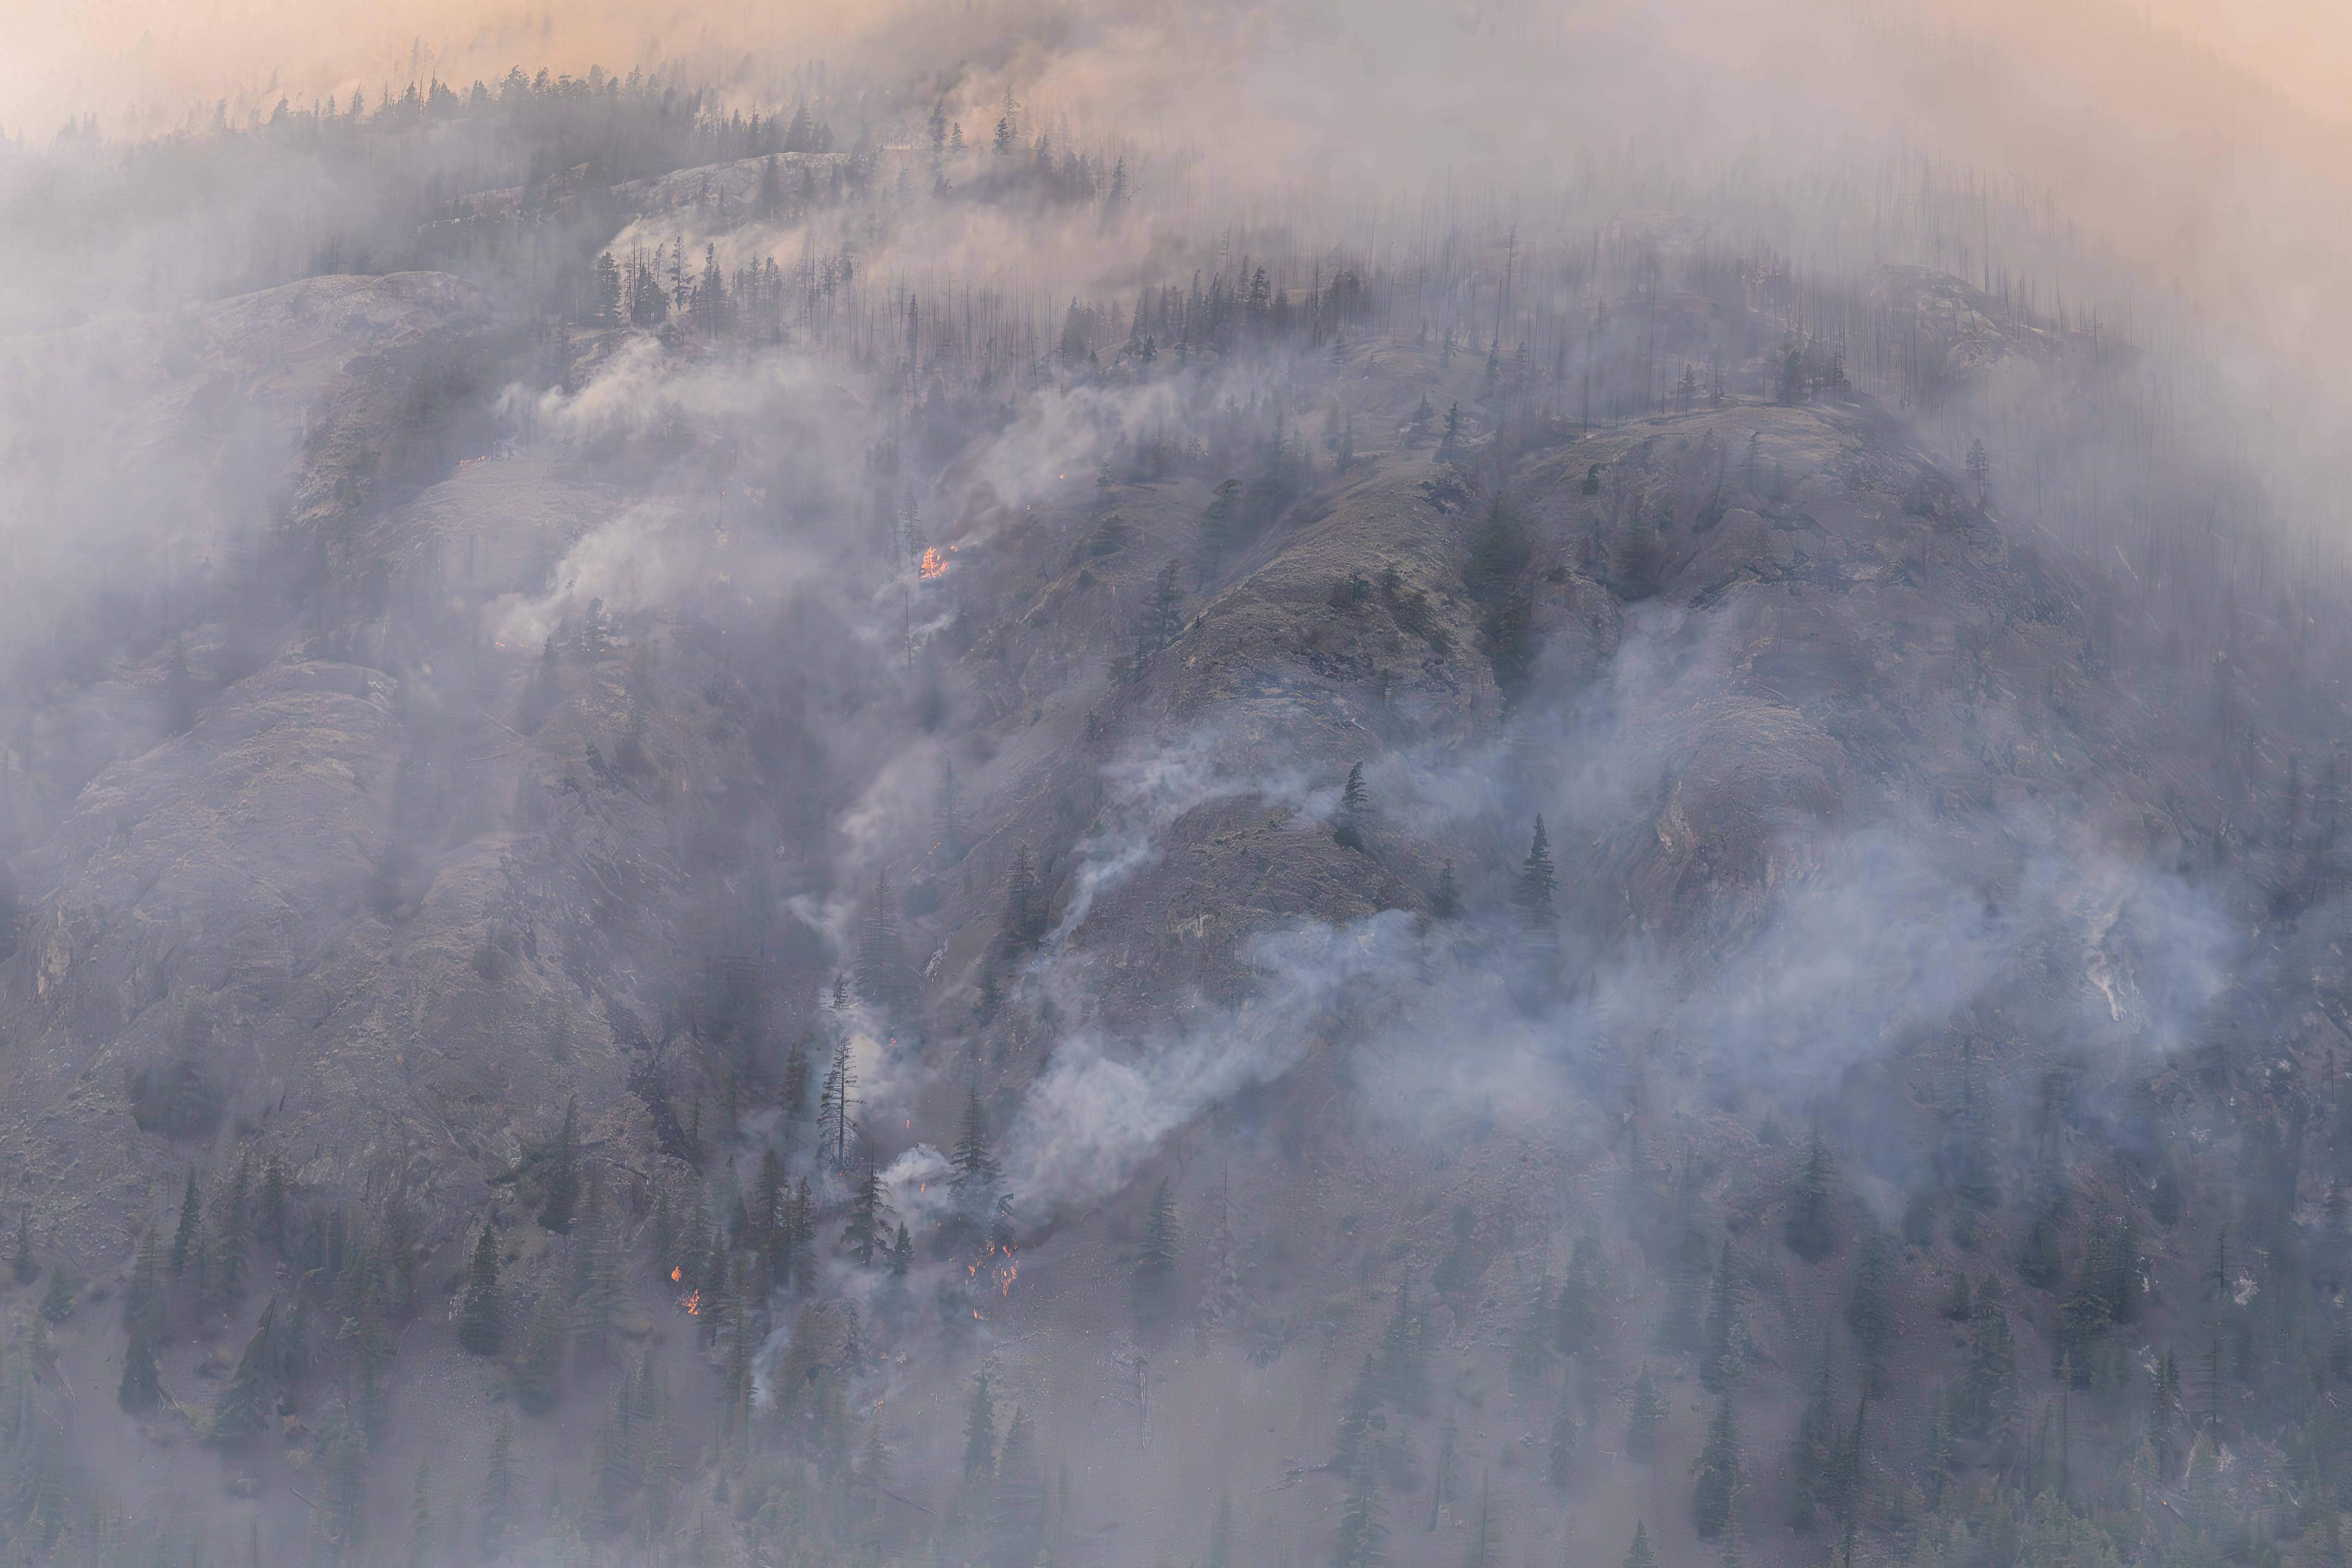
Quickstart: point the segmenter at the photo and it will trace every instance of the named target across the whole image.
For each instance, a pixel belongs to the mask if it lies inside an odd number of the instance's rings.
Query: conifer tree
[[[1156,652],[1171,645],[1182,631],[1182,619],[1177,609],[1184,595],[1177,582],[1177,563],[1171,559],[1162,568],[1156,580],[1147,608],[1147,616],[1141,637],[1151,652]]]
[[[576,1096],[569,1100],[555,1146],[548,1156],[549,1173],[545,1180],[539,1222],[543,1228],[560,1234],[569,1233],[578,1202],[580,1188],[578,1144],[578,1109]]]
[[[1987,1438],[2004,1431],[2014,1418],[2018,1385],[2014,1342],[2008,1317],[1989,1278],[1977,1292],[1972,1320],[1970,1352],[1952,1400],[1954,1426],[1962,1436]]]
[[[1340,847],[1362,852],[1367,850],[1365,829],[1372,810],[1369,791],[1363,781],[1361,762],[1351,764],[1340,795],[1333,839]]]
[[[1874,1224],[1865,1233],[1859,1247],[1846,1302],[1846,1321],[1854,1336],[1864,1388],[1871,1392],[1883,1392],[1885,1376],[1885,1344],[1894,1321],[1887,1294],[1893,1266],[1890,1245],[1884,1230]]]
[[[341,1412],[330,1422],[321,1448],[324,1461],[319,1508],[312,1512],[312,1530],[317,1551],[330,1562],[347,1560],[363,1545],[369,1446],[363,1423],[348,1411]]]
[[[1007,877],[1005,904],[999,934],[999,942],[1007,957],[1016,957],[1034,949],[1044,937],[1047,928],[1045,902],[1029,849],[1025,844],[1018,847]]]
[[[1215,573],[1224,554],[1242,542],[1241,500],[1242,483],[1236,479],[1226,479],[1217,486],[1203,517],[1201,537],[1202,566],[1200,576],[1203,584]]]
[[[214,1237],[206,1253],[211,1267],[206,1283],[210,1298],[216,1307],[228,1308],[244,1300],[247,1246],[250,1238],[249,1185],[250,1163],[248,1154],[241,1156],[229,1185],[215,1205],[213,1215]]]
[[[869,1148],[864,1154],[858,1173],[853,1184],[850,1209],[842,1237],[844,1247],[861,1266],[871,1267],[878,1257],[887,1259],[892,1242],[891,1222],[896,1216],[883,1195],[879,1170]]]
[[[1333,1568],[1377,1568],[1388,1560],[1388,1534],[1380,1496],[1379,1478],[1368,1464],[1358,1464],[1348,1472],[1339,1529],[1334,1547]]]
[[[479,1510],[478,1542],[485,1559],[496,1559],[507,1550],[520,1523],[520,1484],[513,1453],[514,1431],[511,1416],[502,1415],[493,1433],[488,1453],[483,1467],[480,1488],[477,1500]]]
[[[1380,1399],[1402,1417],[1424,1414],[1428,1405],[1426,1321],[1410,1285],[1398,1289],[1395,1308],[1383,1332],[1378,1353],[1376,1392]]]
[[[1548,1380],[1549,1349],[1556,1331],[1557,1319],[1548,1275],[1538,1280],[1510,1342],[1506,1371],[1514,1398],[1524,1402],[1530,1401],[1543,1391]]]
[[[555,1405],[560,1389],[561,1362],[565,1326],[562,1312],[554,1289],[541,1290],[515,1368],[514,1378],[516,1403],[530,1415],[544,1415]]]
[[[1545,1477],[1547,1483],[1556,1491],[1565,1492],[1572,1481],[1577,1446],[1578,1426],[1573,1400],[1568,1387],[1563,1386],[1554,1409],[1549,1430]]]
[[[1499,1533],[1491,1498],[1490,1473],[1482,1472],[1479,1497],[1469,1523],[1465,1547],[1464,1568],[1494,1568],[1500,1551]]]
[[[75,1280],[63,1262],[52,1266],[48,1286],[38,1309],[41,1318],[50,1324],[61,1324],[69,1321],[76,1313],[79,1304],[79,1290]]]
[[[134,1329],[125,1354],[124,1368],[118,1390],[118,1404],[125,1413],[141,1414],[154,1409],[162,1399],[159,1372],[151,1342],[143,1331]]]
[[[257,1230],[257,1237],[272,1258],[285,1258],[290,1240],[289,1184],[283,1164],[274,1153],[266,1160],[262,1174]]]
[[[153,1225],[142,1227],[124,1299],[123,1325],[134,1342],[143,1339],[152,1344],[163,1342],[166,1328],[160,1247]]]
[[[1664,1400],[1646,1363],[1639,1371],[1633,1387],[1625,1438],[1626,1451],[1635,1460],[1646,1463],[1655,1457],[1666,1414]]]
[[[236,1447],[260,1436],[268,1423],[265,1401],[269,1367],[275,1356],[271,1340],[275,1303],[264,1312],[261,1322],[247,1343],[231,1377],[218,1399],[208,1440],[222,1447]]]
[[[1452,860],[1447,860],[1443,866],[1431,897],[1431,912],[1433,918],[1444,921],[1458,918],[1464,910]]]
[[[174,1279],[183,1276],[198,1254],[202,1217],[200,1198],[194,1172],[190,1171],[186,1179],[178,1224],[170,1252],[170,1270]]]
[[[960,1239],[976,1239],[994,1215],[1000,1191],[998,1168],[991,1152],[983,1110],[976,1083],[969,1087],[961,1130],[950,1155],[951,1224]]]
[[[494,1222],[484,1221],[469,1262],[467,1286],[460,1310],[457,1337],[461,1347],[470,1354],[486,1357],[498,1355],[504,1347],[506,1332],[505,1308],[499,1273],[499,1268]]]
[[[1728,1522],[1738,1478],[1738,1456],[1731,1396],[1727,1392],[1720,1395],[1706,1443],[1694,1465],[1693,1523],[1702,1540],[1712,1540],[1721,1535]]]
[[[1739,1309],[1728,1237],[1722,1242],[1709,1295],[1708,1310],[1705,1321],[1699,1369],[1703,1385],[1711,1393],[1721,1393],[1736,1380],[1740,1349]]]
[[[908,1000],[909,987],[903,954],[895,897],[887,868],[877,872],[874,898],[862,921],[855,979],[859,997],[873,1005],[887,1009],[901,1006]]]
[[[1343,1475],[1351,1474],[1369,1459],[1378,1409],[1374,1360],[1368,1354],[1346,1398],[1335,1431],[1329,1468]]]
[[[985,1368],[974,1376],[972,1390],[967,1400],[962,1461],[965,1481],[986,1484],[995,1476],[997,1447],[990,1375]]]
[[[1825,1334],[1817,1369],[1790,1448],[1790,1524],[1799,1529],[1810,1529],[1826,1510],[1832,1466],[1832,1450],[1834,1446],[1831,1346]]]
[[[1171,1303],[1179,1261],[1181,1241],[1177,1208],[1167,1179],[1158,1184],[1146,1216],[1142,1237],[1134,1255],[1130,1276],[1130,1301],[1139,1321],[1154,1322],[1165,1314]]]
[[[961,789],[951,757],[943,754],[940,760],[939,778],[934,802],[933,820],[939,855],[943,864],[952,865],[962,858],[965,851]]]
[[[1017,1406],[1008,1426],[997,1463],[993,1516],[991,1522],[991,1556],[996,1568],[1034,1568],[1044,1531],[1047,1502],[1044,1463],[1037,1450],[1034,1426],[1024,1409]]]
[[[849,1037],[845,1032],[836,1039],[829,1065],[820,1089],[817,1127],[818,1148],[836,1170],[847,1170],[849,1155],[848,1131],[855,1120],[856,1078],[854,1071]]]
[[[38,1277],[39,1269],[33,1247],[29,1224],[29,1207],[21,1209],[11,1261],[11,1269],[15,1282],[19,1285],[29,1284]]]
[[[436,1559],[436,1548],[432,1505],[431,1473],[429,1464],[420,1463],[414,1481],[408,1525],[408,1545],[404,1559],[404,1568],[432,1568]]]
[[[1590,1234],[1580,1237],[1572,1247],[1566,1279],[1559,1298],[1555,1321],[1555,1342],[1563,1354],[1585,1356],[1596,1349],[1600,1328],[1599,1294],[1600,1247],[1597,1239]]]
[[[1656,1561],[1654,1550],[1647,1537],[1644,1524],[1638,1521],[1636,1531],[1623,1563],[1623,1568],[1656,1568]]]
[[[1555,901],[1557,874],[1549,848],[1548,835],[1540,815],[1536,819],[1530,847],[1524,860],[1514,890],[1514,903],[1523,929],[1545,933],[1555,930],[1559,921]]]
[[[1817,1128],[1811,1138],[1806,1159],[1790,1191],[1784,1236],[1789,1248],[1809,1263],[1820,1263],[1837,1248],[1838,1238],[1831,1208],[1830,1156],[1824,1141]]]

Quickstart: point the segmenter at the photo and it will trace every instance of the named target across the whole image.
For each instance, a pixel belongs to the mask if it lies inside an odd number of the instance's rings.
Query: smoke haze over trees
[[[0,73],[0,1562],[49,1563],[1502,1563],[2337,1564],[2352,1358],[2347,766],[2340,174],[2308,101],[2133,11],[1972,9],[1504,5],[1347,14],[1281,4],[1003,5],[781,15],[101,16],[78,39],[27,24],[48,76]]]

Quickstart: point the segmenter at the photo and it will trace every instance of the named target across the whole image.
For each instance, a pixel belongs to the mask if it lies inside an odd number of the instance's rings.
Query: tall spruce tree
[[[1739,1460],[1731,1394],[1720,1394],[1705,1445],[1693,1466],[1694,1484],[1692,1503],[1693,1523],[1702,1540],[1717,1539],[1727,1526],[1738,1481]]]
[[[877,1007],[896,1010],[910,999],[911,987],[904,959],[895,893],[887,868],[877,872],[873,899],[861,922],[855,978],[860,998]]]
[[[1149,1323],[1160,1321],[1171,1307],[1180,1256],[1181,1239],[1177,1208],[1167,1179],[1157,1185],[1146,1215],[1143,1233],[1133,1258],[1130,1272],[1130,1300],[1138,1320]]]
[[[562,1235],[570,1231],[579,1199],[578,1105],[576,1096],[569,1100],[555,1145],[546,1157],[547,1174],[542,1185],[543,1199],[538,1218],[541,1227]]]
[[[993,1479],[996,1468],[997,1443],[990,1374],[984,1368],[976,1374],[966,1404],[962,1467],[965,1482],[984,1484]]]
[[[1334,827],[1334,841],[1341,847],[1362,852],[1368,851],[1366,831],[1372,811],[1370,792],[1363,780],[1363,764],[1360,762],[1351,765],[1341,791]]]
[[[1807,1153],[1790,1190],[1783,1235],[1789,1248],[1809,1263],[1820,1264],[1836,1249],[1839,1239],[1832,1209],[1830,1155],[1824,1140],[1817,1128],[1810,1140]]]
[[[485,1220],[470,1258],[457,1326],[457,1339],[461,1347],[470,1354],[486,1357],[498,1356],[505,1346],[507,1325],[494,1222]]]
[[[1559,920],[1556,906],[1557,874],[1549,847],[1548,833],[1540,815],[1536,818],[1530,847],[1516,882],[1513,901],[1523,929],[1546,934],[1556,931]]]

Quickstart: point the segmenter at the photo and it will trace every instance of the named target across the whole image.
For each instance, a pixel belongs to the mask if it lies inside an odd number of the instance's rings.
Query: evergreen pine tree
[[[1589,1234],[1580,1237],[1572,1248],[1566,1279],[1559,1295],[1555,1320],[1555,1342],[1564,1354],[1585,1357],[1597,1348],[1600,1324],[1599,1292],[1600,1249],[1597,1239]]]
[[[257,1330],[246,1344],[235,1370],[218,1399],[208,1440],[222,1447],[237,1447],[259,1436],[268,1425],[265,1402],[270,1365],[275,1356],[271,1338],[276,1303],[266,1310]]]
[[[118,1391],[118,1405],[126,1413],[140,1414],[154,1409],[161,1400],[159,1372],[151,1342],[144,1332],[134,1330],[126,1351],[124,1367]]]
[[[1728,1237],[1722,1242],[1709,1295],[1708,1308],[1704,1326],[1699,1371],[1703,1385],[1711,1393],[1723,1393],[1736,1379],[1741,1346],[1739,1310]]]
[[[1234,1514],[1229,1487],[1220,1485],[1217,1512],[1212,1526],[1207,1552],[1203,1560],[1203,1568],[1235,1568]]]
[[[211,1266],[206,1282],[209,1297],[216,1307],[230,1308],[244,1299],[247,1255],[250,1238],[250,1153],[242,1155],[226,1190],[216,1202],[213,1213],[214,1237],[205,1254]]]
[[[76,1281],[64,1264],[52,1265],[48,1285],[38,1310],[42,1319],[51,1324],[61,1324],[69,1321],[76,1313],[79,1304],[79,1290]]]
[[[1557,874],[1549,848],[1548,835],[1541,816],[1537,816],[1530,848],[1523,863],[1514,891],[1514,905],[1524,929],[1549,933],[1557,929],[1558,918],[1555,901]]]
[[[541,1227],[562,1235],[570,1231],[579,1197],[578,1110],[576,1096],[569,1100],[556,1145],[548,1156],[548,1173],[543,1187],[543,1200],[538,1219]]]
[[[943,864],[951,865],[961,860],[965,852],[961,789],[951,757],[943,754],[940,760],[939,778],[934,803],[933,821],[937,842],[937,851]]]
[[[1017,1406],[1008,1426],[997,1463],[993,1516],[991,1521],[991,1557],[995,1568],[1034,1568],[1044,1533],[1047,1501],[1044,1463],[1037,1450],[1034,1426],[1024,1410]]]
[[[1343,1475],[1350,1475],[1369,1461],[1374,1442],[1374,1422],[1378,1414],[1374,1359],[1368,1354],[1343,1404],[1335,1432],[1329,1468]]]
[[[486,1357],[498,1355],[504,1347],[506,1331],[505,1309],[499,1274],[499,1261],[494,1223],[485,1220],[469,1262],[467,1285],[460,1310],[457,1337],[461,1347],[470,1354]]]
[[[1340,795],[1333,839],[1340,847],[1362,852],[1367,850],[1365,829],[1372,810],[1369,791],[1363,781],[1361,762],[1351,764]]]
[[[1377,1568],[1388,1560],[1388,1534],[1380,1496],[1379,1478],[1369,1466],[1360,1465],[1349,1471],[1333,1557],[1333,1568]]]
[[[995,1475],[997,1447],[990,1375],[985,1368],[974,1376],[972,1390],[967,1401],[962,1463],[966,1482],[991,1482]]]
[[[1146,1217],[1142,1237],[1134,1256],[1129,1279],[1132,1308],[1139,1320],[1148,1323],[1159,1321],[1171,1306],[1178,1266],[1181,1242],[1176,1205],[1167,1179],[1158,1184]]]
[[[1790,1192],[1784,1235],[1789,1248],[1809,1263],[1820,1263],[1835,1250],[1838,1239],[1831,1206],[1829,1153],[1824,1141],[1817,1128],[1810,1142],[1806,1158]]]
[[[1664,1399],[1646,1363],[1639,1371],[1633,1386],[1625,1439],[1627,1454],[1638,1461],[1646,1463],[1655,1457],[1666,1414]]]
[[[1464,910],[1452,860],[1447,860],[1443,866],[1431,899],[1431,912],[1434,918],[1443,921],[1457,919]]]
[[[871,1267],[877,1258],[887,1258],[892,1245],[891,1221],[896,1217],[883,1194],[879,1170],[869,1149],[865,1152],[857,1176],[853,1184],[849,1213],[842,1237],[844,1247],[861,1266]]]
[[[488,1453],[483,1467],[479,1492],[478,1544],[485,1559],[495,1559],[507,1551],[520,1522],[521,1501],[519,1479],[513,1452],[514,1430],[511,1416],[502,1416],[493,1433]]]
[[[862,921],[855,980],[859,996],[870,1005],[887,1009],[902,1006],[909,1000],[910,987],[903,956],[896,900],[887,868],[877,873],[874,898]]]
[[[1700,1538],[1710,1541],[1721,1535],[1728,1522],[1738,1476],[1738,1457],[1731,1395],[1727,1392],[1720,1396],[1706,1443],[1694,1465],[1693,1522]]]
[[[845,1032],[837,1038],[820,1090],[817,1124],[818,1149],[836,1170],[847,1170],[849,1155],[848,1131],[855,1119],[856,1078],[855,1074],[848,1036]]]
[[[202,1217],[200,1198],[194,1172],[190,1171],[186,1178],[179,1219],[170,1252],[170,1270],[174,1279],[183,1276],[197,1254]]]
[[[285,1258],[290,1240],[289,1184],[283,1164],[274,1153],[265,1161],[262,1175],[257,1231],[257,1238],[272,1258]]]
[[[1647,1537],[1644,1524],[1638,1521],[1636,1531],[1623,1563],[1623,1568],[1656,1568],[1656,1561],[1654,1550]]]
[[[976,1083],[969,1087],[962,1126],[950,1155],[951,1226],[958,1241],[975,1241],[993,1217],[1000,1192],[998,1168],[992,1155],[982,1102]]]
[[[15,1282],[19,1285],[29,1284],[38,1277],[39,1269],[33,1247],[29,1224],[29,1207],[21,1209],[11,1261],[11,1270]]]
[[[541,1290],[514,1373],[516,1402],[527,1415],[542,1415],[553,1407],[559,1396],[562,1354],[566,1323],[554,1289]]]
[[[432,1506],[431,1474],[429,1465],[420,1463],[413,1487],[408,1525],[408,1544],[404,1561],[405,1568],[432,1568],[437,1557]]]
[[[1810,1529],[1826,1510],[1835,1442],[1830,1341],[1825,1334],[1819,1364],[1790,1447],[1790,1524],[1799,1529]]]
[[[1566,1492],[1573,1479],[1578,1431],[1578,1425],[1572,1400],[1567,1388],[1563,1387],[1552,1417],[1547,1457],[1546,1480],[1556,1491]]]

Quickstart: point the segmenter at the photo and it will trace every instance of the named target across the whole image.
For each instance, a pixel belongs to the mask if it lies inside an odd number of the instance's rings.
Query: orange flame
[[[682,1267],[673,1267],[670,1278],[675,1283],[682,1280]]]
[[[699,1315],[699,1293],[698,1289],[681,1300],[680,1305],[688,1315]]]
[[[939,550],[934,547],[926,547],[919,563],[919,576],[925,580],[933,579],[944,574],[948,563]]]

